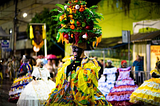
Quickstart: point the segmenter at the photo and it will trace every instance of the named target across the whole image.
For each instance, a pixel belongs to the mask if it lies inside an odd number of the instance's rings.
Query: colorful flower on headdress
[[[56,38],[59,43],[61,40],[63,44],[64,40],[66,43],[75,43],[77,44],[85,41],[86,42],[89,44],[93,42],[94,42],[94,45],[96,41],[96,47],[101,40],[101,36],[102,32],[101,31],[101,27],[96,23],[98,23],[97,19],[100,19],[104,17],[100,14],[96,12],[96,10],[97,6],[92,6],[89,8],[86,7],[86,4],[88,4],[84,1],[75,0],[71,0],[66,4],[65,5],[59,4],[55,4],[62,9],[61,11],[57,9],[53,9],[50,11],[57,11],[60,13],[56,16],[53,16],[54,20],[58,21],[58,31],[57,36]]]

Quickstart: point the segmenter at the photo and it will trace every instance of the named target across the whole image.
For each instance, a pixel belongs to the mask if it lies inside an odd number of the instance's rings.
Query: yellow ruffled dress
[[[66,78],[66,70],[68,65],[70,65],[73,60],[71,59],[70,59],[66,62],[63,64],[62,68],[59,68],[58,73],[56,77],[56,88],[52,90],[47,101],[44,104],[47,106],[96,106],[111,106],[111,104],[107,102],[107,101],[104,96],[99,90],[97,87],[98,85],[98,72],[100,68],[96,60],[94,58],[91,62],[87,57],[85,57],[82,59],[81,66],[76,67],[76,71],[72,71],[72,72],[68,78]]]
[[[150,79],[145,81],[139,88],[134,91],[130,97],[130,102],[134,103],[143,102],[154,105],[160,106],[160,78],[152,78]],[[155,69],[150,72],[151,76],[154,71],[157,75],[160,75],[160,71],[159,73],[156,69]]]

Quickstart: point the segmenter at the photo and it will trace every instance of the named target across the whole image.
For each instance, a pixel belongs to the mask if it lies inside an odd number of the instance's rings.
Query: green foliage
[[[49,39],[52,38],[55,40],[56,38],[56,31],[57,21],[52,18],[52,17],[57,15],[58,13],[56,10],[58,9],[54,9],[53,12],[50,12],[50,10],[46,8],[44,8],[44,10],[40,13],[36,13],[36,14],[32,19],[30,23],[46,23],[46,28],[47,42],[47,51],[53,50],[52,49],[51,47],[55,44]],[[29,37],[29,23],[28,26],[27,31]],[[44,50],[42,46],[41,51],[42,51]]]

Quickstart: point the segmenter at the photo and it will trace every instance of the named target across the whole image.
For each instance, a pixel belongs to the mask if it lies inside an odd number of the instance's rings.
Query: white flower
[[[77,5],[76,4],[75,9],[79,9],[80,7],[81,6]]]
[[[67,5],[66,6],[65,4],[64,9],[67,9]]]
[[[87,38],[87,34],[85,34],[81,37],[85,39]]]

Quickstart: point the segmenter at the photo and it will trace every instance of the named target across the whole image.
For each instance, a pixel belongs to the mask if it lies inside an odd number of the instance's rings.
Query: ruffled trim
[[[132,102],[131,104],[128,100],[126,101],[122,101],[116,102],[118,101],[112,101],[111,104],[115,106],[130,106],[134,104]]]
[[[160,78],[152,78],[148,81],[154,81],[152,82],[159,83],[160,85]]]
[[[118,92],[129,91],[133,91],[137,89],[139,87],[135,85],[130,86],[126,85],[124,86],[122,86],[114,87],[110,92],[114,93],[112,92]]]
[[[135,85],[134,80],[130,79],[131,80],[126,79],[125,80],[117,81],[116,82],[116,86],[115,84],[116,87],[120,86],[131,85]]]
[[[18,89],[13,91],[9,91],[9,95],[14,95],[18,93],[21,93],[24,89],[23,87],[22,89]]]
[[[133,91],[122,91],[124,92],[119,92],[109,93],[106,98],[108,101],[123,101],[130,100],[130,98],[129,98]]]
[[[159,106],[160,104],[160,96],[146,95],[143,93],[145,92],[141,93],[134,93],[136,92],[132,93],[132,95],[130,97],[130,102],[133,103],[137,103],[141,101],[141,102],[145,102],[151,104]],[[149,90],[148,92],[150,92]]]
[[[17,78],[19,79],[14,80],[13,84],[17,83],[24,80],[30,80],[28,81],[32,80],[32,76],[30,75],[28,75],[28,72],[25,76],[21,77]]]
[[[157,78],[154,78],[150,79],[144,82],[138,89],[134,91],[130,97],[130,102],[134,103],[138,103],[140,101],[155,105],[160,105],[160,83],[155,83],[160,81],[158,81],[158,78]]]
[[[105,68],[103,72],[103,74],[113,74],[117,73],[117,68],[115,67],[111,68]]]
[[[9,102],[16,101],[19,99],[20,93],[16,93],[18,94],[10,95],[8,100]]]
[[[129,98],[133,91],[139,87],[135,85],[134,86],[130,86],[126,85],[124,86],[120,86],[112,88],[110,92],[107,96],[106,99],[109,101],[122,101],[131,100]]]

